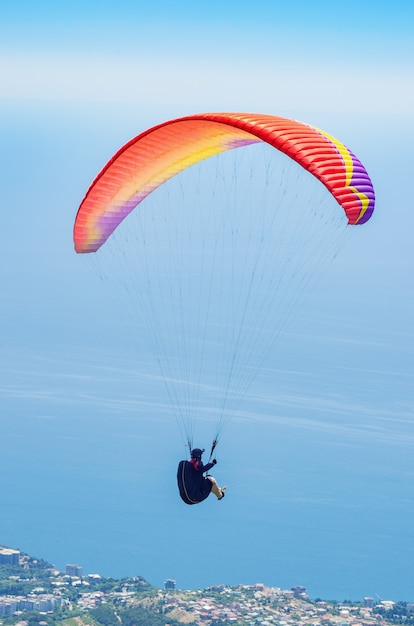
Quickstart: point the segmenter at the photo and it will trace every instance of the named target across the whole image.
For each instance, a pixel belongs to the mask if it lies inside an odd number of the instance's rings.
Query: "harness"
[[[188,494],[185,482],[185,465],[186,461],[182,461],[181,464],[181,480],[184,492],[189,504],[195,504],[199,503],[199,501],[191,499]]]

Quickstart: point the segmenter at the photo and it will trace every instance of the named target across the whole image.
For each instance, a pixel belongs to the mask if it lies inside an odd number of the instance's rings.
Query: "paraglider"
[[[131,299],[130,306],[121,306],[123,315],[129,307],[134,326],[148,324],[148,335],[186,447],[193,450],[194,422],[208,422],[197,418],[206,415],[215,422],[214,448],[228,418],[234,414],[265,358],[286,327],[318,270],[334,258],[350,225],[362,225],[369,220],[374,210],[375,196],[372,182],[362,162],[343,144],[324,131],[305,123],[271,115],[236,113],[206,113],[170,120],[148,129],[129,141],[110,159],[93,181],[80,204],[74,226],[74,245],[77,253],[98,258],[112,244],[119,248],[109,256],[104,271],[119,262],[121,266],[111,284],[125,290],[125,300]],[[260,161],[255,155],[247,171],[241,169],[242,156],[230,166],[218,164],[208,180],[207,190],[198,191],[198,181],[211,158],[224,158],[226,153],[244,154],[257,148],[264,148],[264,167],[257,182],[252,182]],[[202,501],[217,485],[208,477],[200,459],[181,462],[177,477],[182,498],[191,476],[203,477],[203,491],[187,498],[190,504]],[[188,187],[185,181],[171,193],[169,186],[203,162]],[[128,234],[118,246],[117,236],[124,228]],[[163,188],[169,192],[165,202],[159,200]],[[280,173],[279,183],[272,184],[272,174]],[[139,224],[132,232],[134,216]],[[131,262],[125,253],[137,255]],[[142,210],[134,210],[142,203]]]
[[[216,458],[204,465],[202,461],[202,456],[204,449],[195,448],[191,452],[191,457],[190,461],[183,460],[179,462],[177,473],[177,480],[180,496],[185,503],[189,505],[200,503],[212,493],[216,496],[218,500],[222,500],[225,494],[227,487],[220,487],[214,477],[208,474],[205,478],[204,475],[217,464]]]

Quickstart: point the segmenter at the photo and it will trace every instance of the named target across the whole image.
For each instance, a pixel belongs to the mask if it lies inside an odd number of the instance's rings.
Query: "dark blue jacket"
[[[196,461],[193,459],[190,461],[180,461],[177,473],[177,479],[180,496],[185,503],[190,505],[199,503],[207,498],[211,492],[212,482],[207,478],[205,478],[203,474],[212,468],[214,464],[210,463],[203,465],[202,461]]]

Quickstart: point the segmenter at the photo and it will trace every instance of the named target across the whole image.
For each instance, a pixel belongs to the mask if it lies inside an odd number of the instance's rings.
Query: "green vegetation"
[[[170,618],[171,617],[166,618],[161,612],[147,610],[140,607],[123,610],[119,615],[123,626],[163,626],[167,623],[171,626],[178,626],[179,622]]]
[[[11,595],[28,595],[34,588],[42,587],[46,592],[51,592],[52,588],[50,582],[54,571],[53,566],[42,560],[32,558],[22,553],[21,558],[21,565],[0,564],[0,596]]]
[[[382,616],[389,622],[393,624],[403,624],[407,626],[414,626],[414,612],[407,602],[397,602],[392,608],[388,610],[382,607],[376,607],[376,613]]]
[[[103,626],[119,626],[119,620],[112,606],[108,604],[102,604],[96,608],[91,611],[90,614],[94,621],[97,622]]]

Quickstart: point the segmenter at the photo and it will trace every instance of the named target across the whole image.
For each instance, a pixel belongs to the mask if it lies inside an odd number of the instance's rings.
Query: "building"
[[[82,577],[82,567],[76,564],[67,564],[66,567],[66,573],[68,576],[77,577]]]
[[[176,588],[176,581],[171,579],[167,579],[166,581],[165,579],[164,586],[165,590],[175,590]]]
[[[0,564],[19,565],[20,554],[19,550],[10,549],[8,548],[0,547]]]
[[[18,602],[18,610],[28,611],[47,612],[52,611],[56,608],[61,606],[62,602],[62,599],[51,594],[41,594],[43,595],[36,596],[30,595],[26,597],[20,598]]]
[[[0,616],[11,616],[18,610],[19,602],[19,601],[14,598],[9,598],[5,597],[7,598],[2,598],[0,601]]]
[[[307,598],[307,591],[305,587],[304,586],[296,585],[298,586],[291,587],[290,591],[291,590],[296,598]]]

